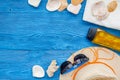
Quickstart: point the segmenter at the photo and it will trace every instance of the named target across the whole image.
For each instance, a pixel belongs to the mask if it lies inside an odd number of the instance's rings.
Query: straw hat
[[[86,48],[76,52],[67,60],[73,63],[74,61],[74,57],[79,54],[83,54],[87,56],[89,58],[89,62],[85,64],[82,66],[81,66],[73,71],[66,74],[60,75],[60,79],[58,80],[120,80],[120,58],[117,54],[112,51],[109,50],[105,48],[99,47],[89,47],[91,48]]]

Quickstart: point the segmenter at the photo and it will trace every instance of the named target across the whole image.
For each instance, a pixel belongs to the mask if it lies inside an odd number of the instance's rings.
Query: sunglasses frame
[[[60,68],[61,70],[61,74],[65,74],[70,72],[76,69],[80,66],[84,64],[89,61],[89,58],[87,57],[83,54],[79,54],[75,56],[74,59],[74,63],[72,63],[69,61],[67,61],[63,62]],[[79,63],[77,63],[78,61],[79,59]]]

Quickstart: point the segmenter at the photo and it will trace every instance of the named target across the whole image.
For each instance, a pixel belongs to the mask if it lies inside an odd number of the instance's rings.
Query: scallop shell
[[[93,4],[92,9],[92,15],[94,16],[99,20],[104,20],[108,17],[109,13],[105,4],[106,3],[102,1],[98,1],[100,2],[95,2],[97,3]]]
[[[42,67],[38,65],[34,65],[32,69],[33,77],[41,78],[45,76],[45,72],[43,68]]]
[[[116,0],[115,0],[111,2],[110,2],[107,7],[109,12],[112,12],[117,8],[118,4]]]
[[[54,11],[58,10],[61,5],[61,2],[58,0],[48,0],[46,7],[47,10],[50,11]]]
[[[82,0],[71,0],[71,3],[76,6],[82,3],[84,1]]]
[[[62,11],[67,8],[68,4],[67,0],[60,0],[61,4],[60,9],[59,7],[58,11]]]

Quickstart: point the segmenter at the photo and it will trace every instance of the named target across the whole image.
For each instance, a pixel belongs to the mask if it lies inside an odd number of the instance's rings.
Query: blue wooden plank
[[[58,61],[59,65],[71,55],[76,50],[91,46],[97,46],[86,39],[86,35],[89,28],[90,27],[98,27],[103,29],[113,34],[118,36],[120,35],[120,31],[106,28],[82,21],[83,14],[86,0],[84,2],[81,10],[79,15],[74,15],[66,11],[66,10],[62,12],[48,12],[45,8],[45,7],[47,0],[42,0],[41,4],[38,8],[34,8],[30,6],[27,4],[27,0],[0,0],[0,80],[35,80],[35,78],[33,78],[31,72],[32,74],[31,69],[34,64],[38,64],[44,67],[46,71],[47,67],[52,59],[56,59]],[[59,70],[52,79],[51,77],[50,80],[58,80],[59,78]],[[46,77],[41,80],[49,80],[48,76],[44,76]]]
[[[1,65],[0,66],[0,80],[8,80],[6,79],[11,80],[34,80],[37,78],[33,78],[32,75],[32,70],[31,70],[33,65],[37,64],[43,66],[44,69],[47,70],[47,68],[49,65],[51,61],[51,60],[56,59],[57,59],[58,65],[59,65],[69,57],[74,51],[72,50],[55,50],[57,51],[52,50],[46,51],[48,50],[34,51],[29,51],[13,50],[1,50],[0,52],[0,56],[2,56],[0,60]],[[47,74],[44,79],[43,77],[41,80],[46,80],[50,79],[51,80],[56,80],[54,79],[58,80],[59,78],[59,71],[58,71],[53,78],[48,78]],[[50,57],[51,56],[53,57]]]
[[[0,20],[0,28],[1,26],[0,33],[0,45],[3,45],[1,46],[0,47],[2,49],[26,49],[30,50],[41,49],[70,49],[67,47],[71,47],[73,49],[80,49],[82,45],[85,47],[87,47],[84,45],[89,45],[88,42],[87,38],[86,40],[86,35],[89,27],[93,26],[94,27],[98,27],[100,26],[98,26],[85,22],[82,21],[82,11],[79,15],[75,16],[71,14],[70,14],[66,11],[63,13],[58,13],[58,12],[46,14],[46,13],[39,15],[41,13],[24,13],[24,14],[17,12],[10,13],[4,12],[1,13],[0,18],[4,20]],[[119,31],[101,27],[99,28],[102,28],[116,35],[120,35]],[[68,38],[70,39],[65,39],[65,37]],[[59,18],[62,17],[62,19]],[[82,42],[83,40],[84,42],[84,43]],[[92,44],[91,46],[93,46]],[[64,14],[66,15],[63,15]],[[43,38],[45,39],[42,39]]]

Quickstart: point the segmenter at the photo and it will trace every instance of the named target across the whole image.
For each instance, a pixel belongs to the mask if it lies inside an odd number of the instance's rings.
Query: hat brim
[[[72,53],[74,54],[70,56],[67,61],[69,61],[73,63],[74,61],[74,57],[79,54],[84,54],[90,59],[89,62],[90,63],[94,64],[92,66],[94,67],[90,67],[92,68],[88,70],[93,70],[91,69],[95,67],[94,66],[98,64],[99,66],[100,64],[106,66],[106,70],[107,68],[111,69],[111,70],[118,79],[119,80],[120,80],[120,56],[118,55],[114,52],[108,49],[100,47],[88,47],[90,48],[86,48],[78,51],[74,53]],[[88,64],[83,67],[84,68],[79,69],[78,68],[74,70],[73,71],[66,74],[61,75],[60,73],[60,79],[58,80],[73,80],[73,74],[74,76],[75,72],[77,72],[76,74],[76,78],[75,76],[74,80],[78,80],[77,77],[77,75],[79,75],[81,70],[82,70],[82,74],[86,73],[87,72],[83,70],[89,68],[87,67],[91,68],[88,66],[92,64]],[[82,66],[78,67],[80,68]],[[77,71],[78,70],[80,71]]]

